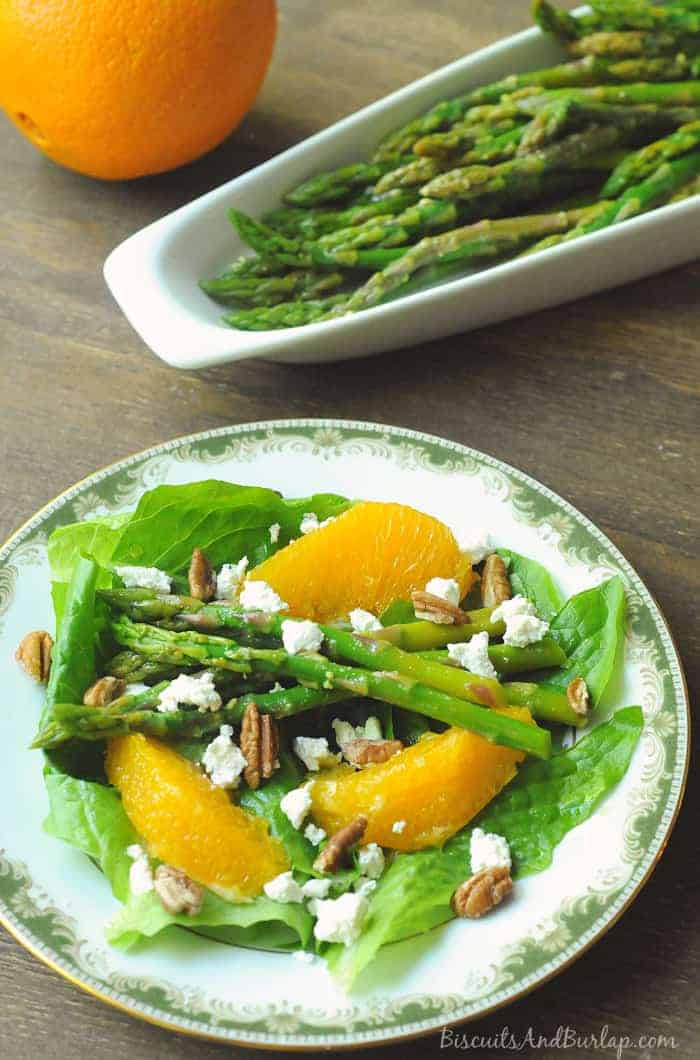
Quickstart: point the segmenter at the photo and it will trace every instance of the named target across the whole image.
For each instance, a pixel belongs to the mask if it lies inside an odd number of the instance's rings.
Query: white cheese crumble
[[[319,738],[299,736],[294,739],[293,748],[295,753],[310,772],[316,772],[322,768],[334,765],[339,761],[339,756],[330,751],[327,739],[323,737]]]
[[[244,556],[235,564],[224,564],[218,573],[216,579],[216,597],[220,600],[232,600],[237,598],[246,575],[249,563],[248,557]]]
[[[460,551],[468,553],[473,565],[480,563],[494,549],[490,533],[487,529],[481,526],[471,526],[453,531]]]
[[[377,885],[378,880],[366,877],[359,877],[354,884],[354,892],[366,898],[373,892]]]
[[[126,848],[126,853],[132,860],[129,872],[129,884],[131,892],[136,896],[146,893],[154,889],[153,875],[150,868],[148,856],[145,850],[138,844],[132,844]]]
[[[351,625],[353,631],[363,633],[370,632],[382,629],[382,625],[378,618],[371,612],[360,608],[355,608],[350,613],[349,617]]]
[[[382,731],[379,719],[375,716],[370,716],[364,725],[355,726],[340,718],[333,719],[331,723],[338,746],[343,751],[348,744],[356,739],[366,739],[372,741],[383,740]]]
[[[300,887],[305,898],[310,899],[325,899],[331,886],[331,879],[321,879],[311,878]]]
[[[509,846],[505,838],[495,833],[487,833],[478,827],[473,830],[470,842],[471,873],[474,874],[488,868],[506,867],[511,869],[511,856]]]
[[[304,837],[315,846],[318,846],[326,836],[326,831],[313,823],[309,823],[304,830]]]
[[[303,536],[326,526],[332,522],[335,517],[331,516],[324,520],[319,522],[318,516],[312,512],[304,513],[300,525],[300,531]]]
[[[273,523],[269,528],[269,534],[271,543],[276,544],[279,540],[280,533],[281,529],[281,525],[278,523]]]
[[[289,653],[293,655],[303,651],[318,652],[323,641],[323,633],[318,625],[310,620],[298,620],[286,619],[281,623],[283,648]]]
[[[492,613],[491,619],[493,622],[504,621],[506,626],[503,642],[507,645],[523,647],[541,640],[549,629],[549,624],[538,617],[535,607],[528,599],[519,594],[511,599],[503,601]]]
[[[400,834],[404,831],[407,822],[404,820],[396,820],[392,825],[392,832],[396,834]]]
[[[246,759],[240,749],[232,740],[233,728],[229,725],[222,725],[218,736],[213,739],[207,747],[202,758],[202,763],[214,786],[229,789],[234,789],[238,787],[241,774],[248,764]]]
[[[272,686],[269,691],[272,692],[279,692],[284,691],[284,686],[277,680]]]
[[[133,696],[140,695],[146,692],[150,691],[150,686],[142,682],[133,682],[126,685],[124,692],[125,695]]]
[[[458,605],[460,601],[460,591],[458,583],[455,579],[447,579],[436,577],[429,580],[425,587],[425,591],[430,594],[445,600],[454,605]]]
[[[164,593],[169,593],[171,588],[171,579],[165,572],[156,567],[128,565],[116,565],[115,570],[122,579],[126,587],[130,588],[135,587],[145,588]]]
[[[449,658],[457,662],[459,666],[476,675],[491,678],[497,678],[497,672],[490,660],[488,653],[489,637],[487,632],[483,631],[472,636],[470,640],[465,642],[451,643],[447,646]]]
[[[385,867],[385,858],[381,847],[376,843],[370,843],[360,848],[357,855],[357,863],[362,875],[374,880],[378,879],[382,874]]]
[[[301,903],[304,897],[300,885],[294,880],[292,870],[282,873],[265,883],[263,889],[267,897],[274,901],[284,903]]]
[[[315,964],[317,960],[316,956],[311,952],[303,950],[296,950],[292,952],[292,957],[301,963],[309,965]]]
[[[280,808],[295,829],[300,829],[311,808],[312,802],[310,792],[310,785],[305,785],[288,791],[280,801]]]
[[[157,705],[158,710],[165,713],[176,712],[179,704],[196,706],[200,712],[205,713],[219,709],[222,704],[222,699],[215,689],[212,671],[204,671],[198,675],[179,674],[160,695]]]
[[[284,602],[269,584],[264,581],[252,580],[246,580],[240,593],[239,601],[242,607],[247,609],[273,613],[286,609],[288,605]]]
[[[311,910],[317,919],[314,928],[314,935],[319,941],[338,942],[348,946],[357,938],[368,909],[368,903],[365,897],[357,893],[347,892],[336,899],[320,900],[313,901]]]

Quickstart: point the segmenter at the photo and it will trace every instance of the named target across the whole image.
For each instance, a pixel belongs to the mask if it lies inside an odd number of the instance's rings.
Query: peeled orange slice
[[[340,766],[323,772],[312,785],[312,815],[330,835],[362,813],[369,819],[362,843],[376,842],[383,846],[408,851],[441,844],[471,820],[515,776],[517,764],[525,757],[522,752],[496,745],[475,734],[456,727],[439,734],[428,734],[413,745],[383,763],[369,766],[358,772],[347,766]],[[503,711],[520,720],[532,721],[526,708],[509,707]]]
[[[347,615],[354,607],[379,613],[397,598],[408,598],[412,590],[422,589],[432,577],[456,578],[464,596],[475,578],[468,558],[462,554],[450,529],[437,519],[407,506],[394,503],[363,502],[355,505],[327,525],[296,540],[266,560],[251,572],[249,578],[269,583],[288,605],[290,613],[322,621]]]
[[[145,843],[150,854],[183,871],[194,880],[227,898],[253,897],[261,892],[263,884],[289,867],[287,856],[281,843],[269,834],[266,822],[233,804],[224,790],[214,787],[193,763],[159,741],[141,734],[132,734],[110,740],[106,763],[108,779],[120,790],[125,811]]]

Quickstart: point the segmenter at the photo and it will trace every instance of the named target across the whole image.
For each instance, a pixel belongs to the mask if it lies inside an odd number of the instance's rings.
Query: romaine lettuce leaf
[[[535,606],[540,616],[548,621],[561,610],[563,600],[555,581],[546,569],[538,562],[506,549],[499,549],[498,554],[504,559],[514,596],[519,593],[529,599]]]
[[[305,775],[300,765],[293,755],[283,752],[279,755],[280,767],[269,780],[256,790],[247,787],[243,789],[239,802],[242,807],[264,818],[268,823],[271,834],[283,843],[292,867],[301,872],[314,876],[313,862],[317,853],[316,848],[292,824],[280,808],[280,801],[286,793],[299,785]]]
[[[603,796],[623,777],[642,731],[643,719],[640,707],[628,707],[617,712],[609,721],[598,726],[567,751],[541,762],[526,763],[513,780],[472,823],[506,837],[513,855],[513,876],[520,877],[544,869],[551,861],[554,848],[566,832],[589,817]],[[372,896],[365,928],[358,941],[348,948],[334,943],[324,954],[332,971],[348,989],[383,945],[425,931],[452,918],[450,899],[457,886],[470,875],[470,846],[472,826],[455,835],[443,848],[398,855],[384,874]]]
[[[625,600],[624,586],[620,576],[615,576],[600,585],[571,597],[550,623],[550,634],[567,654],[568,664],[548,676],[546,683],[563,690],[574,677],[580,676],[585,679],[594,706],[598,703],[614,671],[616,662],[621,656],[624,638]]]
[[[92,519],[59,527],[50,535],[48,546],[48,556],[52,582],[65,583],[69,581],[77,559],[81,554],[90,556],[103,567],[107,567],[125,527],[131,517],[131,513],[96,517]]]

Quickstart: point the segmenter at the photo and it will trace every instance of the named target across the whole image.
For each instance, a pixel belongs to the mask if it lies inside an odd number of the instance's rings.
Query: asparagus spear
[[[441,159],[448,159],[472,149],[482,140],[491,138],[513,130],[523,124],[522,120],[512,118],[490,125],[484,123],[477,125],[467,122],[459,122],[453,125],[449,131],[429,135],[417,140],[414,146],[415,153],[420,157],[433,157]]]
[[[595,25],[589,18],[586,23],[557,8],[546,0],[533,0],[531,7],[532,18],[539,27],[546,33],[565,43],[575,39],[586,32],[586,27],[592,29]]]
[[[421,157],[404,165],[398,166],[385,174],[377,183],[374,189],[377,194],[381,195],[393,190],[410,189],[421,185],[439,174],[443,170],[438,159],[427,157]]]
[[[193,738],[218,731],[222,724],[239,725],[247,706],[253,702],[261,713],[268,713],[278,718],[286,718],[312,709],[325,707],[349,697],[346,692],[313,689],[297,685],[291,688],[272,692],[246,694],[228,701],[220,710],[204,713],[190,709],[182,709],[172,712],[162,712],[144,707],[138,709],[105,711],[73,704],[58,704],[54,711],[55,723],[39,732],[31,744],[32,748],[51,748],[72,739],[96,741],[134,732],[139,732],[163,739],[179,740],[185,738]]]
[[[523,647],[501,644],[490,644],[488,650],[489,659],[499,674],[510,674],[561,666],[566,662],[566,655],[558,644],[550,638],[545,638],[539,642]],[[421,657],[450,665],[449,652],[441,650],[419,652]]]
[[[676,82],[658,83],[645,82],[624,84],[600,85],[590,87],[554,90],[542,94],[519,99],[512,105],[519,113],[534,116],[543,108],[557,99],[565,98],[582,103],[602,103],[626,106],[630,105],[683,106],[700,106],[700,79]]]
[[[239,302],[251,307],[260,306],[274,306],[281,302],[289,301],[293,297],[299,299],[317,299],[343,285],[347,280],[341,272],[318,272],[311,270],[292,270],[284,275],[265,278],[246,277],[239,280],[234,279],[205,281],[199,285],[211,296],[223,302]]]
[[[570,239],[574,239],[628,219],[669,200],[675,192],[693,179],[700,171],[700,151],[664,163],[645,180],[627,190],[623,195],[609,203],[605,207],[596,217],[578,225],[562,236],[540,241],[531,247],[527,253],[534,253]]]
[[[343,305],[347,298],[343,293],[323,299],[281,303],[271,307],[261,307],[234,311],[224,314],[222,320],[230,326],[241,330],[262,331],[304,326],[323,320],[337,307]]]
[[[399,214],[385,218],[377,217],[363,225],[342,229],[322,237],[318,241],[316,245],[332,252],[338,249],[345,250],[373,246],[404,246],[410,244],[416,236],[426,233],[433,229],[444,229],[455,225],[458,220],[458,211],[455,204],[428,200],[421,200]]]
[[[317,174],[284,195],[284,202],[294,206],[307,207],[343,199],[355,188],[362,188],[375,184],[385,172],[397,164],[396,160],[367,163],[356,163],[331,171]],[[398,164],[403,164],[411,159],[407,158],[399,160]]]
[[[700,116],[700,109],[687,107],[660,107],[653,105],[622,106],[609,104],[585,103],[563,96],[541,109],[525,129],[518,150],[518,154],[525,154],[543,147],[560,137],[563,132],[591,124],[612,125],[618,129],[624,138],[668,132]]]
[[[700,119],[682,126],[669,136],[650,144],[627,156],[609,176],[600,194],[611,197],[619,195],[636,183],[651,175],[661,162],[683,155],[700,147]]]
[[[692,34],[700,32],[700,10],[682,3],[663,5],[645,3],[641,0],[637,0],[633,3],[610,2],[605,0],[597,0],[592,5],[593,13],[588,19],[609,30],[624,29],[649,30],[668,30]]]
[[[700,174],[682,186],[678,190],[669,201],[674,202],[682,201],[690,197],[700,194]]]
[[[518,749],[542,758],[548,757],[552,748],[548,731],[519,721],[502,713],[447,694],[402,676],[341,665],[321,656],[309,654],[290,655],[283,650],[237,647],[228,639],[189,632],[174,633],[121,618],[112,624],[112,632],[119,643],[164,662],[194,661],[213,668],[221,667],[244,673],[264,672],[289,676],[318,689],[345,691],[390,703],[452,725],[463,727],[493,742]]]
[[[352,206],[345,209],[327,210],[310,210],[302,211],[305,216],[300,219],[296,233],[286,233],[295,234],[304,239],[314,239],[338,229],[350,227],[365,223],[377,215],[397,214],[415,203],[418,198],[418,191],[409,189],[397,189],[376,197],[371,201]]]
[[[491,621],[492,607],[467,612],[468,621],[466,624],[440,625],[425,621],[417,621],[387,626],[368,635],[374,639],[388,642],[408,652],[421,652],[444,647],[448,644],[467,641],[476,633],[487,631],[489,637],[502,636],[505,631],[505,623]]]
[[[666,53],[689,54],[697,53],[700,42],[698,36],[682,36],[668,32],[646,32],[637,30],[627,31],[605,31],[592,33],[570,42],[567,47],[570,54],[578,56],[590,55],[621,58],[632,57],[662,55]]]

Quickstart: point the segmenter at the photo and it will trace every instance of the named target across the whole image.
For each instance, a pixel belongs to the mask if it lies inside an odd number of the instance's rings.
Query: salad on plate
[[[320,494],[293,500],[269,489],[211,480],[157,487],[143,494],[135,510],[59,527],[48,540],[56,634],[36,629],[23,637],[16,656],[31,677],[46,683],[46,697],[33,746],[43,752],[49,834],[80,849],[101,869],[121,905],[104,928],[109,943],[126,950],[179,926],[228,944],[284,951],[304,963],[324,961],[342,986],[351,989],[383,945],[423,933],[456,917],[503,916],[518,899],[518,879],[547,868],[563,835],[590,816],[626,772],[642,731],[642,712],[636,705],[595,716],[622,656],[625,590],[617,575],[564,600],[554,579],[541,564],[499,545],[497,527],[479,528],[468,516],[455,528],[411,506]]]

